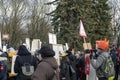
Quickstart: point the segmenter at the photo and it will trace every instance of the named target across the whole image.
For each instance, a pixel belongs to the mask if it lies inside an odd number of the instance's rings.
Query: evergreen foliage
[[[111,25],[111,15],[109,13],[110,8],[107,3],[107,0],[56,0],[52,2],[49,3],[51,4],[55,4],[57,5],[56,9],[52,12],[49,14],[53,17],[52,20],[52,26],[54,26],[55,33],[57,34],[58,39],[58,43],[63,43],[61,44],[68,43],[70,47],[73,47],[78,50],[81,49],[83,49],[83,38],[79,36],[79,21],[82,20],[86,33],[88,37],[86,40],[88,41],[86,42],[91,42],[93,47],[95,47],[95,42],[96,40],[105,38],[110,39],[111,33],[110,29],[109,28]]]

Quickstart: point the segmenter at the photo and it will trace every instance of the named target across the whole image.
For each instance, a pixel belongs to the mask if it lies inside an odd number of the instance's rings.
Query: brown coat
[[[58,66],[56,61],[55,58],[51,57],[49,57],[44,59],[43,58],[42,62],[38,63],[40,64],[38,65],[36,70],[32,76],[32,80],[48,80],[54,75],[53,79],[51,80],[58,80],[58,78],[57,74],[54,74],[54,71],[57,70]]]

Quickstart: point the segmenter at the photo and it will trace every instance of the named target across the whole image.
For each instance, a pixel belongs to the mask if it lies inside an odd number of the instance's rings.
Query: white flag
[[[87,37],[83,24],[81,20],[80,21],[80,29],[79,33],[81,37],[87,38]]]

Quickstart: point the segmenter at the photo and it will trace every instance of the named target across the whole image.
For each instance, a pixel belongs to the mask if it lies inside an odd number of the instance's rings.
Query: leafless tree
[[[50,29],[50,24],[49,26],[50,21],[49,16],[48,16],[44,13],[48,13],[49,11],[49,9],[47,5],[45,5],[45,2],[48,0],[33,0],[33,3],[31,9],[31,14],[29,18],[30,18],[30,24],[28,24],[28,34],[30,38],[30,39],[37,38],[41,40],[43,42],[48,42],[48,33]]]
[[[20,43],[24,41],[26,37],[29,37],[30,39],[37,38],[42,40],[43,41],[47,42],[48,38],[47,33],[48,35],[50,24],[49,26],[50,22],[49,16],[45,15],[49,10],[49,7],[46,5],[43,4],[48,1],[46,0],[0,0],[0,28],[2,32],[2,34],[9,34],[9,40],[6,42],[10,42],[10,43],[13,47],[17,47]]]
[[[9,41],[7,42],[10,42],[12,46],[17,47],[17,46],[22,38],[21,39],[23,30],[21,29],[22,23],[23,18],[24,20],[25,14],[25,10],[26,8],[24,4],[25,4],[23,0],[1,0],[0,3],[1,6],[0,6],[2,21],[1,20],[2,27],[1,25],[2,29],[2,34],[9,34]]]
[[[117,40],[117,44],[120,44],[119,40],[120,42],[120,36],[119,38],[120,34],[120,13],[119,15],[120,11],[120,4],[119,6],[120,0],[109,0],[109,4],[111,7],[111,12],[110,12],[112,16],[112,28],[111,28],[113,32],[113,38],[116,42]]]

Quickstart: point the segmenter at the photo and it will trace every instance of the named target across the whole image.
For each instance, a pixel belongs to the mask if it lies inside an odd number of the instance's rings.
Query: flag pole
[[[82,35],[85,45],[87,48],[88,50],[88,45],[85,38],[87,38],[87,35],[86,35],[84,27],[82,21],[80,19],[80,31],[79,32],[81,37]],[[88,80],[88,75],[90,74],[86,74],[86,80]]]
[[[87,48],[88,48],[85,37],[83,37],[84,43],[86,44]],[[86,73],[86,80],[88,80],[88,75]]]
[[[86,41],[85,37],[83,37],[84,41],[85,44],[86,42]]]
[[[88,45],[86,41],[85,37],[83,37],[84,42],[86,45],[88,50]]]

